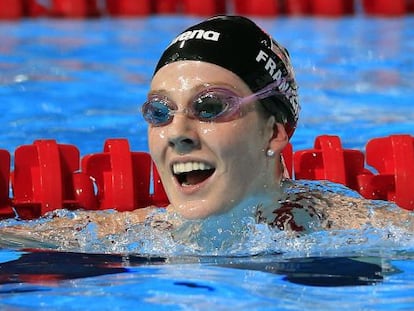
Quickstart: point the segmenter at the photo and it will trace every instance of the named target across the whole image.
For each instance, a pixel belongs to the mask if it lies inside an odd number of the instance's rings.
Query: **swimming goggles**
[[[142,114],[145,120],[150,124],[154,126],[164,126],[172,122],[174,115],[178,113],[185,113],[188,117],[205,122],[224,122],[232,120],[236,118],[240,115],[241,108],[247,104],[257,100],[264,99],[276,94],[282,94],[277,88],[281,82],[277,80],[255,93],[244,97],[239,96],[229,89],[221,87],[216,87],[212,86],[205,89],[195,95],[191,101],[189,107],[178,111],[177,105],[166,96],[158,95],[150,95],[142,107]]]

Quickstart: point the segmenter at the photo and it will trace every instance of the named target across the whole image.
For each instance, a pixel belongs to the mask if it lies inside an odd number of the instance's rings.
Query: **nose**
[[[168,126],[168,141],[169,147],[173,148],[178,154],[186,154],[192,151],[200,148],[200,142],[197,129],[195,124],[196,120],[190,119],[184,115],[175,115],[173,120]]]
[[[176,137],[172,137],[169,141],[169,146],[176,150],[179,154],[185,154],[189,153],[194,150],[199,148],[199,146],[198,141],[192,138],[184,136],[178,136]]]

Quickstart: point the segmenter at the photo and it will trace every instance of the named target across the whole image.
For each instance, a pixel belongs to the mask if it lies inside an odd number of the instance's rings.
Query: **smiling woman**
[[[273,117],[267,121],[258,113],[258,109],[247,109],[250,107],[243,107],[234,119],[223,122],[215,122],[212,116],[208,122],[176,114],[170,124],[163,126],[149,125],[149,141],[150,151],[156,164],[173,208],[187,218],[201,218],[231,209],[247,198],[255,194],[273,203],[277,197],[277,179],[270,173],[275,170],[273,157],[266,157],[266,150],[270,148],[275,123]],[[248,95],[248,89],[240,79],[231,72],[216,65],[197,61],[181,61],[172,63],[162,68],[154,77],[151,87],[153,91],[162,90],[175,102],[180,103],[181,109],[185,109],[185,104],[191,101],[201,88],[205,88],[207,84],[223,87],[225,82],[233,84],[233,92],[237,92],[241,95]],[[280,153],[287,142],[287,136],[281,125],[273,145],[273,151]],[[209,169],[201,174],[199,169],[191,170],[195,165],[200,166]],[[263,178],[250,179],[257,174]],[[206,105],[212,105],[210,101]],[[180,174],[175,174],[174,170]]]
[[[142,107],[143,116],[148,123],[148,137],[150,153],[156,165],[171,204],[164,210],[151,207],[130,212],[79,212],[72,219],[55,212],[47,221],[31,227],[2,227],[3,231],[71,247],[80,241],[76,234],[95,224],[99,236],[106,236],[124,231],[134,225],[143,223],[171,235],[173,240],[185,243],[190,242],[209,250],[225,249],[240,240],[254,225],[259,224],[294,233],[330,229],[361,228],[368,225],[382,227],[389,224],[413,230],[412,215],[390,203],[374,204],[336,185],[331,184],[289,180],[283,160],[282,152],[295,130],[299,114],[298,90],[287,50],[247,18],[235,16],[219,16],[204,21],[189,28],[175,38],[160,58],[153,76],[148,97]]]
[[[143,107],[144,118],[149,122],[149,146],[171,203],[170,209],[189,219],[203,218],[244,207],[246,215],[251,214],[251,208],[246,208],[246,203],[254,197],[259,197],[263,206],[273,206],[280,196],[280,183],[283,169],[274,158],[280,155],[295,127],[299,110],[297,88],[287,52],[252,22],[244,17],[215,17],[191,27],[176,38],[163,54],[156,67],[148,100]]]

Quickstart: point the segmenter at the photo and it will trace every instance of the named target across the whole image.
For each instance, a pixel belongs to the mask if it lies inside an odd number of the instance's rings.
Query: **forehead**
[[[169,64],[161,68],[154,76],[151,83],[151,91],[163,90],[169,92],[183,92],[195,89],[201,86],[214,85],[225,85],[230,86],[237,91],[244,95],[251,93],[249,88],[242,79],[232,72],[224,68],[214,64],[200,61],[178,61]]]

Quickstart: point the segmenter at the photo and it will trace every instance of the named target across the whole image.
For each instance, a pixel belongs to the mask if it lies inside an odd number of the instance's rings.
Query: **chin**
[[[235,207],[236,202],[233,200],[230,202],[215,202],[211,200],[205,199],[199,199],[197,200],[180,200],[173,203],[172,202],[173,210],[182,217],[189,220],[205,219],[211,216],[215,216],[224,214],[231,210]]]

